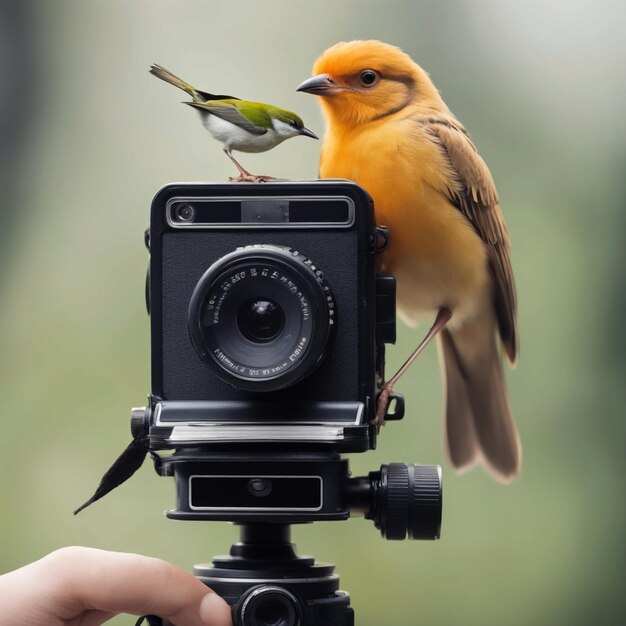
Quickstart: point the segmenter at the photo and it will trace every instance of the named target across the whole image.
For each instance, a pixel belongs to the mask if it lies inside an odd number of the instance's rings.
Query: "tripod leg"
[[[384,425],[385,421],[385,416],[388,406],[389,398],[394,386],[421,353],[426,346],[445,326],[452,316],[451,310],[443,306],[438,312],[435,320],[432,326],[424,338],[415,350],[393,376],[383,385],[378,397],[377,407],[377,411],[374,423],[378,426]]]

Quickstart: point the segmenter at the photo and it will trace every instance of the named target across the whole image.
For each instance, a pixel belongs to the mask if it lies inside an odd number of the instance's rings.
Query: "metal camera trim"
[[[185,222],[177,221],[172,217],[174,205],[182,202],[193,206],[193,202],[214,203],[226,201],[231,202],[276,202],[285,201],[285,196],[271,195],[243,196],[174,196],[167,201],[165,208],[165,216],[167,224],[172,228],[184,230],[193,229],[213,230],[250,228],[254,224],[254,228],[265,229],[287,228],[291,229],[324,228],[334,229],[351,228],[355,222],[355,204],[352,198],[342,195],[331,195],[309,196],[297,195],[289,196],[288,200],[292,201],[318,203],[336,200],[344,201],[348,206],[348,220],[341,222],[291,222],[287,220],[266,223],[262,222],[257,223],[244,221],[234,222],[201,222],[191,221]]]
[[[363,427],[365,423],[365,406],[361,403],[355,403],[351,411],[345,410],[341,416],[332,403],[319,405],[327,419],[320,416],[305,421],[297,415],[297,408],[293,407],[295,416],[287,419],[255,420],[250,418],[249,407],[243,406],[237,408],[236,403],[213,402],[193,403],[162,401],[155,403],[152,411],[144,407],[133,409],[140,419],[144,419],[147,410],[152,424],[159,432],[159,440],[169,447],[180,447],[213,443],[324,443],[342,442],[346,440],[351,429]],[[164,411],[170,418],[162,415]],[[152,431],[155,438],[157,431]],[[189,415],[188,419],[180,418]]]

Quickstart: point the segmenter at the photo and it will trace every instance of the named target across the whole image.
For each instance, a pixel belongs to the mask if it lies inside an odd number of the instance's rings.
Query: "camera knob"
[[[441,470],[440,466],[393,464],[382,465],[380,471],[370,473],[370,484],[373,492],[372,505],[367,515],[381,531],[382,536],[390,540],[417,539],[438,539],[440,535],[442,508],[442,493]]]
[[[234,626],[301,626],[303,622],[303,613],[300,601],[296,596],[285,588],[279,586],[267,584],[260,584],[250,588],[243,593],[232,609]]]
[[[149,407],[133,407],[131,410],[131,418],[130,422],[131,426],[131,433],[134,438],[146,436],[148,434],[149,424],[148,422],[150,413]]]

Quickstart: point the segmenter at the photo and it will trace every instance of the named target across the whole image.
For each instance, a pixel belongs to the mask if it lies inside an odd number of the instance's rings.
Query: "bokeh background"
[[[143,293],[147,254],[142,244],[151,199],[157,188],[170,181],[224,180],[235,171],[191,111],[179,103],[185,96],[147,74],[150,63],[160,62],[200,88],[273,103],[300,112],[308,127],[322,134],[323,122],[314,97],[294,92],[318,54],[337,40],[374,37],[399,45],[428,70],[450,106],[468,128],[495,177],[512,239],[520,305],[521,361],[508,377],[511,398],[524,443],[523,477],[508,487],[498,485],[480,469],[458,478],[443,456],[441,426],[442,394],[435,348],[430,348],[399,387],[408,397],[408,417],[385,428],[377,451],[351,457],[354,473],[364,473],[390,461],[441,463],[444,468],[445,507],[441,541],[429,543],[384,542],[370,522],[361,519],[297,527],[293,534],[300,551],[337,564],[343,587],[351,592],[358,625],[576,625],[625,623],[624,566],[625,234],[624,32],[625,5],[617,0],[443,1],[164,1],[0,0],[0,397],[1,439],[0,569],[8,571],[63,545],[78,544],[161,556],[186,569],[226,550],[237,534],[231,524],[169,522],[162,513],[175,501],[172,481],[157,477],[148,462],[132,480],[75,519],[70,512],[91,493],[105,470],[129,440],[129,407],[142,404],[149,389],[149,335]],[[315,178],[319,143],[295,138],[267,154],[241,156],[244,165],[254,171],[295,179]],[[390,368],[402,361],[418,336],[403,327],[398,345],[390,351]],[[111,622],[117,626],[134,624],[134,618],[122,615]]]

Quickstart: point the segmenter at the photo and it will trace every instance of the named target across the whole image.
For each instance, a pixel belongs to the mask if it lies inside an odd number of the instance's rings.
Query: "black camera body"
[[[381,238],[375,224],[372,200],[362,188],[348,181],[331,180],[310,182],[279,182],[263,184],[170,184],[159,191],[152,202],[149,244],[150,250],[149,292],[152,356],[152,405],[158,405],[158,418],[150,431],[153,447],[172,447],[172,443],[209,445],[259,443],[331,448],[337,451],[363,451],[375,447],[376,429],[370,425],[376,410],[377,380],[382,379],[383,343],[395,341],[395,278],[376,275],[376,254]],[[196,424],[185,432],[184,424]]]
[[[303,402],[364,400],[374,390],[375,282],[375,228],[372,201],[360,187],[348,182],[319,182],[222,185],[167,185],[153,199],[150,230],[150,291],[152,335],[152,393],[167,400],[259,400],[263,402],[297,400]],[[324,365],[306,378],[306,384],[290,384],[286,372],[276,372],[271,379],[259,372],[253,381],[252,368],[232,377],[230,384],[219,377],[225,371],[203,360],[194,346],[193,334],[196,330],[193,307],[202,307],[202,302],[192,303],[194,292],[208,269],[217,262],[215,281],[229,283],[228,299],[238,299],[235,290],[254,291],[262,297],[271,291],[274,301],[282,295],[276,288],[284,287],[283,308],[298,298],[284,281],[298,278],[298,290],[306,291],[312,309],[316,286],[321,294],[328,285],[335,303],[334,324],[342,329],[329,338]],[[271,352],[278,341],[261,343],[240,335],[241,348],[260,351],[259,371],[273,366]],[[323,277],[326,285],[306,285],[306,274],[298,275],[298,265],[305,266],[307,260]],[[312,322],[321,325],[327,312],[321,306],[318,312],[311,311]],[[240,263],[223,262],[225,257],[238,252]],[[223,325],[235,320],[223,320],[216,330],[225,333],[232,331]],[[286,353],[273,361],[290,356],[292,345],[286,341]],[[300,312],[297,307],[283,312],[296,317]],[[290,251],[298,251],[292,268]],[[215,297],[223,295],[217,284]]]

